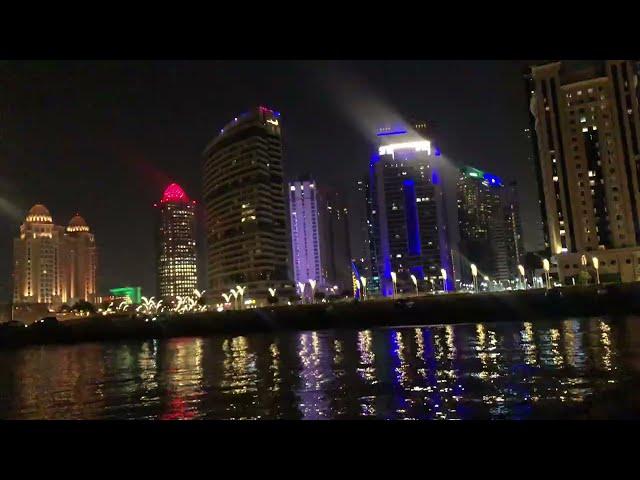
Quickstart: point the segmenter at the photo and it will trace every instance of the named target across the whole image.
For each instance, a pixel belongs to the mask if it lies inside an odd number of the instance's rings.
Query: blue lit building
[[[446,270],[447,288],[450,292],[454,288],[445,199],[441,180],[443,160],[438,151],[424,135],[426,123],[418,123],[409,127],[380,129],[377,134],[378,149],[371,159],[366,196],[367,206],[367,218],[372,276],[379,278],[380,293],[386,296],[392,295],[393,289],[391,271],[397,274],[397,289],[400,293],[414,291],[411,275],[415,275],[420,291],[442,290],[444,279],[441,270]]]

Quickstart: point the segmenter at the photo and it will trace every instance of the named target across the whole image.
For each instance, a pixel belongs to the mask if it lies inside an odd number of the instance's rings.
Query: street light
[[[275,297],[276,295],[276,289],[274,288],[268,288],[269,293],[271,297]]]
[[[311,287],[311,297],[312,303],[315,303],[314,292],[316,284],[316,280],[314,279],[309,279],[308,281]]]
[[[237,301],[238,293],[236,290],[232,289],[231,288],[230,293],[233,295],[234,299],[234,309],[237,309]]]
[[[592,259],[593,265],[595,269],[596,273],[597,284],[599,285],[600,284],[599,273],[599,262],[598,258],[594,256]]]
[[[236,288],[237,291],[240,296],[240,309],[242,309],[244,304],[243,303],[243,296],[246,289],[246,286],[244,287],[237,285]]]
[[[518,269],[520,274],[522,278],[522,284],[524,289],[526,290],[525,271],[524,267],[522,265],[518,265]]]
[[[397,277],[395,272],[391,272],[391,277],[393,285],[393,297],[395,300],[396,296],[396,285]]]
[[[365,300],[366,298],[366,287],[367,281],[365,277],[361,275],[360,280],[362,287],[361,291],[362,295],[362,299]]]
[[[545,258],[544,260],[543,258],[543,268],[545,273],[546,281],[546,286],[547,290],[550,289],[550,276],[549,278],[550,265],[549,260]]]
[[[448,291],[447,286],[447,281],[446,283],[447,277],[447,273],[445,269],[443,268],[441,269],[441,273],[443,280],[443,284],[444,292],[446,292]]]
[[[416,289],[416,296],[420,295],[419,294],[418,289],[417,279],[415,275],[413,274],[411,274],[410,277],[412,281],[413,282]]]
[[[476,294],[478,292],[477,279],[477,273],[478,275],[477,267],[475,264],[471,264],[470,266],[472,275],[473,277],[474,290]]]
[[[222,296],[225,301],[225,303],[230,303],[231,295],[224,293],[222,293]]]
[[[300,291],[300,296],[303,303],[304,303],[304,295],[305,283],[301,282],[298,282],[297,285]]]

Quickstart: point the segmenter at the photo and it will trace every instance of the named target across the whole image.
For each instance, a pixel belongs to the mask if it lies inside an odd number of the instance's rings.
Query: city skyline
[[[5,193],[2,198],[3,243],[10,243],[27,208],[38,201],[56,205],[56,211],[73,213],[72,202],[81,200],[101,241],[104,266],[99,279],[101,292],[114,285],[141,284],[144,291],[155,291],[152,220],[139,213],[149,208],[167,183],[176,182],[201,199],[200,148],[232,117],[252,105],[266,104],[281,110],[287,122],[283,133],[285,181],[309,170],[323,183],[345,190],[350,207],[355,201],[351,187],[362,174],[362,160],[368,158],[371,145],[362,132],[401,114],[435,119],[444,152],[455,162],[468,162],[497,172],[507,179],[516,178],[520,170],[534,169],[527,162],[528,146],[525,139],[513,140],[527,126],[522,71],[530,62],[457,62],[427,61],[421,62],[334,62],[171,62],[88,62],[82,69],[70,62],[10,62],[4,66],[12,102],[3,105],[5,122],[3,154],[7,160],[0,177]],[[535,187],[525,186],[522,197],[525,232],[529,245],[537,243],[528,219],[536,220]],[[204,72],[217,80],[206,88],[198,80],[193,93],[182,90],[162,97],[172,85],[189,85],[178,72]],[[234,82],[209,71],[210,63],[227,70],[239,86],[226,97],[212,98],[207,92]],[[0,297],[9,298],[11,290],[10,258],[0,259]],[[480,85],[463,88],[465,76],[477,72],[484,86],[493,85],[490,98],[480,95]],[[400,87],[427,81],[433,88],[404,99]],[[96,78],[113,79],[115,94],[107,99],[106,92],[94,85]],[[256,69],[281,81],[266,84],[249,80]],[[39,180],[43,164],[57,176],[53,185]],[[205,263],[203,229],[199,229],[199,268]],[[319,89],[326,102],[295,93]],[[491,122],[503,138],[493,138],[485,124]],[[441,97],[447,92],[461,96],[452,103]],[[371,89],[357,88],[371,77]],[[31,80],[29,92],[23,89],[25,77]],[[25,181],[24,169],[29,169],[32,181]],[[383,64],[385,76],[373,72]],[[316,168],[322,161],[334,168]],[[199,272],[199,285],[204,285],[203,271]],[[128,230],[130,243],[119,232]],[[132,218],[115,214],[127,210]],[[198,224],[202,226],[201,211],[197,212]],[[323,135],[332,140],[320,144]],[[41,183],[37,193],[31,185]],[[303,86],[291,89],[301,79]]]

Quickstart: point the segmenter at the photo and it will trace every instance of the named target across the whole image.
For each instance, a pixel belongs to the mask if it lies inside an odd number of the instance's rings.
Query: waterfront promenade
[[[314,305],[280,306],[252,310],[161,315],[150,317],[138,317],[127,315],[95,316],[65,321],[53,325],[35,324],[25,328],[12,327],[0,329],[0,347],[18,346],[27,344],[70,343],[90,341],[106,341],[133,338],[164,338],[186,336],[207,336],[217,334],[244,334],[260,332],[316,330],[338,328],[369,328],[487,322],[530,321],[560,317],[582,317],[608,315],[640,314],[640,283],[619,285],[579,287],[569,287],[547,291],[543,289],[473,294],[463,293],[412,296],[399,299],[382,299],[360,302],[319,303]]]

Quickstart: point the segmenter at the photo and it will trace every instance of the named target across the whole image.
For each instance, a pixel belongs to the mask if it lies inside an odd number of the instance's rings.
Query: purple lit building
[[[426,123],[421,122],[401,128],[383,128],[378,133],[378,150],[371,160],[367,200],[367,214],[371,251],[371,262],[373,277],[379,276],[380,291],[385,297],[393,293],[391,271],[397,274],[397,292],[410,292],[415,289],[410,275],[415,275],[420,291],[442,290],[445,282],[450,292],[454,287],[445,198],[441,179],[443,168],[443,160],[438,150],[425,135]],[[446,273],[446,280],[442,273],[443,268]]]
[[[289,183],[289,203],[292,251],[294,279],[296,283],[306,283],[311,279],[315,280],[318,285],[324,285],[325,279],[322,270],[319,227],[318,196],[315,182],[309,178]]]

